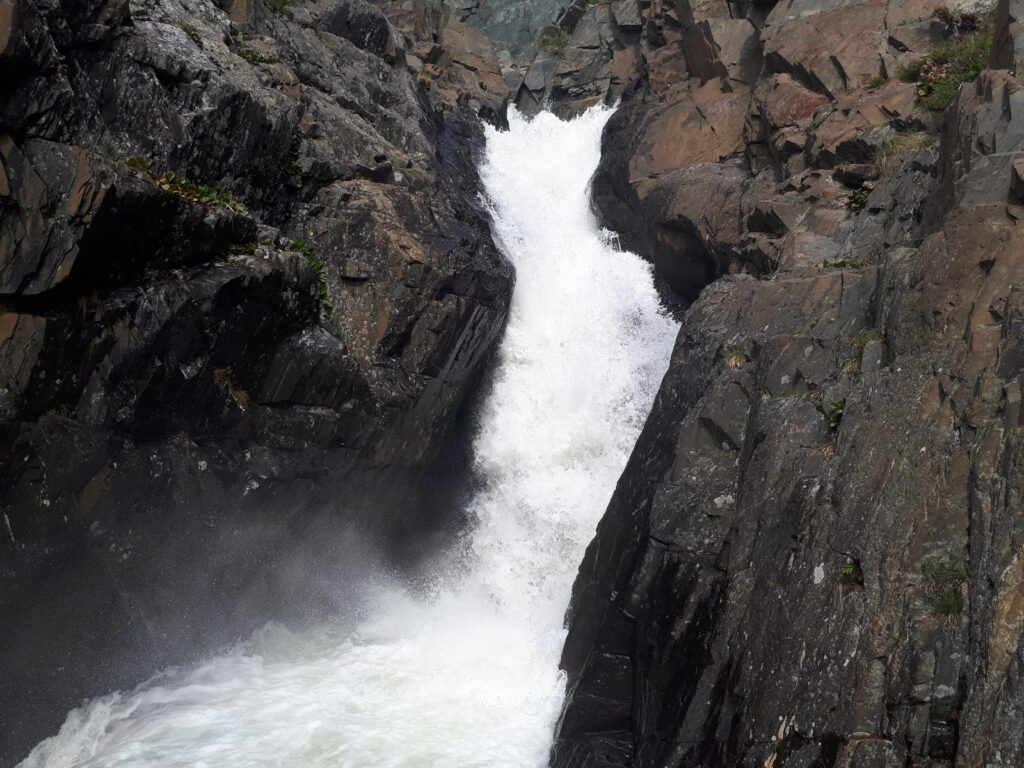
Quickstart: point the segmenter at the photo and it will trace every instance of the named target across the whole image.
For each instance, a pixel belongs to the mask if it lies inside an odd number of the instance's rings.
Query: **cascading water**
[[[677,326],[660,310],[649,267],[634,255],[613,249],[589,210],[588,182],[599,160],[601,131],[611,111],[597,106],[569,123],[545,113],[530,121],[513,112],[508,133],[489,129],[482,177],[492,206],[496,238],[518,272],[510,317],[474,447],[481,486],[469,509],[476,522],[459,562],[447,569],[432,597],[419,599],[396,587],[381,587],[373,599],[375,618],[344,636],[327,629],[301,636],[270,626],[244,645],[189,671],[160,674],[134,691],[102,697],[71,713],[59,734],[36,747],[21,768],[221,766],[330,766],[338,768],[542,768],[565,686],[556,664],[564,637],[563,615],[578,562],[630,453],[668,360]]]

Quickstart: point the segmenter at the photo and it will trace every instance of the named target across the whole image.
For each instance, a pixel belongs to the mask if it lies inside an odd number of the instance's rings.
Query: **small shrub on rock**
[[[316,297],[324,311],[329,314],[333,308],[328,295],[326,275],[326,264],[313,250],[306,240],[295,236],[291,241],[292,250],[302,255],[313,270],[317,279]]]
[[[961,85],[974,80],[986,68],[992,43],[992,36],[987,33],[976,33],[946,42],[934,50],[927,56],[902,67],[899,73],[901,80],[917,83],[918,103],[931,111],[941,111],[953,103]]]
[[[864,209],[866,206],[869,194],[869,190],[864,188],[860,188],[852,190],[847,197],[846,205],[851,211],[858,212]]]
[[[150,174],[155,183],[162,189],[176,195],[181,198],[209,207],[218,207],[227,209],[248,216],[248,210],[225,185],[218,183],[203,184],[194,182],[173,172],[169,172],[161,175]]]

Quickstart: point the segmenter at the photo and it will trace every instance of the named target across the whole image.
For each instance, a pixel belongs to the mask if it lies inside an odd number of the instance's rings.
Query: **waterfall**
[[[543,768],[565,686],[556,664],[564,638],[563,618],[576,568],[629,455],[668,362],[677,326],[660,309],[649,266],[633,254],[616,250],[589,210],[589,182],[599,160],[601,131],[612,111],[598,106],[569,122],[544,112],[531,121],[513,112],[507,133],[489,129],[481,172],[493,217],[495,238],[518,273],[509,319],[473,448],[481,487],[469,504],[473,524],[455,562],[439,568],[438,585],[427,598],[391,585],[380,585],[371,599],[371,619],[345,634],[329,628],[298,635],[271,625],[239,647],[190,670],[163,672],[133,691],[101,697],[72,712],[57,736],[42,742],[22,764],[23,768],[204,766],[208,768],[274,766],[357,768]]]

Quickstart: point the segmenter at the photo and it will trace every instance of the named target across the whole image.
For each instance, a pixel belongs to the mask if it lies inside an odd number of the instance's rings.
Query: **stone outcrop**
[[[918,108],[914,84],[880,79],[940,40],[932,4],[829,3],[807,0],[765,6],[684,2],[668,9],[652,2],[634,56],[641,62],[627,100],[609,126],[594,196],[609,226],[658,265],[665,281],[688,299],[674,356],[650,418],[580,569],[568,615],[569,633],[562,660],[570,682],[551,763],[558,768],[701,766],[892,768],[899,766],[1017,766],[1024,757],[1024,607],[1021,603],[1020,413],[1019,300],[1024,247],[1021,237],[1019,27],[1013,1],[997,8],[991,69],[963,88],[941,122]],[[739,41],[737,17],[756,27],[760,48]],[[687,46],[698,27],[700,37],[721,36],[722,59],[713,45]],[[743,49],[763,58],[754,76],[743,74]],[[705,108],[703,89],[717,82],[719,112]],[[674,112],[690,121],[658,122]]]
[[[423,3],[373,5],[360,0],[310,0],[268,3],[257,0],[3,0],[0,4],[0,450],[0,688],[0,763],[18,758],[84,696],[103,693],[234,639],[271,617],[302,620],[337,608],[332,592],[351,582],[374,546],[404,564],[430,545],[450,472],[459,463],[458,416],[504,323],[512,272],[495,250],[479,200],[475,160],[483,139],[479,118],[501,121],[507,93],[492,44],[476,30]],[[288,575],[298,558],[322,577],[323,590]]]

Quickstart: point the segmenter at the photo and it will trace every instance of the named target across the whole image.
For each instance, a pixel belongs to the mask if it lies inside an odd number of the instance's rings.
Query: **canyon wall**
[[[245,635],[270,618],[299,622],[334,615],[353,601],[348,589],[374,561],[405,566],[450,539],[448,511],[466,473],[460,414],[504,325],[513,274],[492,243],[475,167],[484,120],[503,121],[506,93],[493,47],[481,33],[422,3],[376,6],[357,0],[259,2],[238,0],[2,0],[0,9],[0,634],[0,764],[19,758],[83,698],[133,684],[164,666],[187,661]]]
[[[79,701],[210,651],[273,617],[295,623],[336,615],[355,601],[348,588],[377,561],[414,569],[418,558],[450,541],[465,473],[466,410],[505,319],[513,275],[492,244],[475,169],[483,119],[501,125],[506,105],[571,115],[597,102],[617,102],[594,185],[594,208],[625,245],[653,261],[667,305],[684,320],[671,365],[643,434],[579,571],[562,661],[570,683],[551,761],[556,768],[1018,766],[1024,763],[1024,571],[1021,494],[1022,241],[1016,228],[1024,208],[1020,3],[947,9],[939,0],[637,0],[507,3],[461,0],[444,9],[414,0],[0,0],[0,626],[0,765],[20,757]],[[975,33],[972,13],[993,35],[986,71],[962,86],[948,109],[929,109],[922,87],[897,75],[940,45]]]
[[[570,630],[562,661],[570,683],[551,764],[559,768],[703,766],[891,768],[898,766],[1020,766],[1024,760],[1024,588],[1021,395],[1024,245],[1020,232],[1023,133],[1020,4],[1004,0],[988,22],[995,34],[986,72],[962,86],[948,110],[927,110],[928,88],[895,77],[903,67],[957,36],[936,3],[785,1],[773,4],[643,3],[636,42],[613,30],[604,60],[636,62],[620,86],[624,104],[608,129],[594,198],[608,224],[658,265],[667,282],[690,300],[671,365],[650,418],[580,569],[568,618]]]

